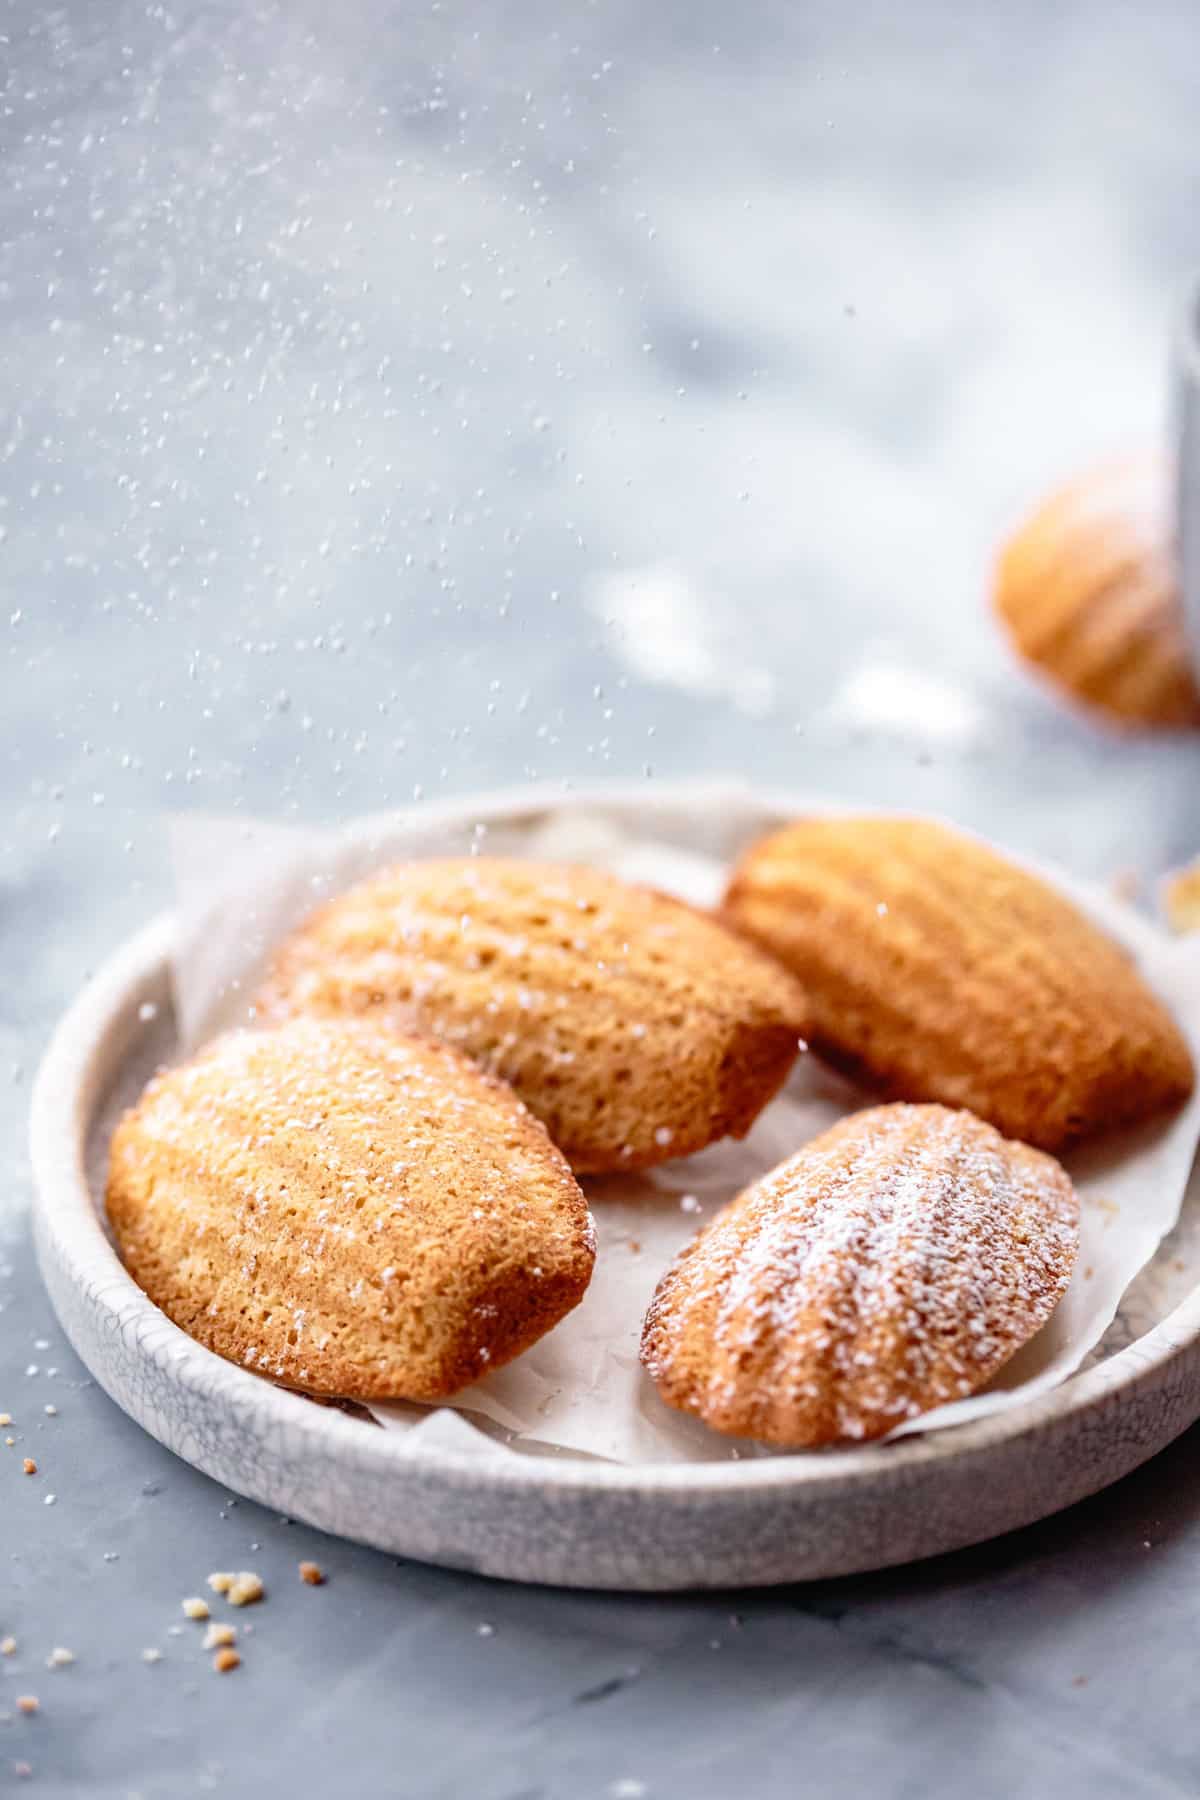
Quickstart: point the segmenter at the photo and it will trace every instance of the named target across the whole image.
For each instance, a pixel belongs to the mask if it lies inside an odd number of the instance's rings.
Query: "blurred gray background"
[[[27,1085],[47,1030],[87,973],[170,890],[161,820],[169,810],[334,817],[529,776],[576,784],[594,778],[729,773],[946,811],[1012,842],[1101,874],[1136,867],[1145,875],[1200,849],[1200,750],[1194,742],[1107,739],[1054,706],[1012,667],[986,614],[986,575],[996,539],[1046,482],[1110,449],[1164,432],[1168,322],[1183,282],[1200,262],[1200,55],[1196,8],[1188,4],[36,4],[0,11],[0,1372],[17,1385],[39,1332],[55,1333],[31,1270],[23,1214]],[[41,1792],[192,1792],[197,1703],[150,1719],[114,1704],[119,1680],[140,1679],[129,1585],[95,1588],[118,1517],[163,1608],[183,1536],[216,1519],[215,1491],[143,1440],[100,1396],[79,1388],[59,1455],[75,1461],[55,1510],[19,1486],[1,1498],[0,1628],[85,1638],[98,1606],[127,1610],[120,1656],[105,1666],[99,1637],[64,1728],[39,1745]],[[507,1736],[508,1688],[474,1759],[461,1711],[450,1706],[462,1630],[491,1605],[477,1584],[343,1552],[344,1602],[328,1643],[360,1667],[339,1743],[327,1713],[267,1762],[257,1734],[263,1703],[285,1708],[329,1675],[316,1640],[293,1645],[250,1709],[224,1691],[227,1792],[262,1791],[287,1763],[294,1784],[335,1768],[363,1793],[435,1791],[381,1775],[380,1696],[392,1693],[395,1670],[380,1650],[407,1599],[423,1622],[403,1665],[412,1732],[427,1746],[460,1731],[457,1776],[437,1793],[605,1795],[624,1767],[592,1722],[584,1736]],[[1057,1790],[1081,1764],[1070,1719],[1045,1708],[1019,1750],[1002,1688],[1029,1648],[1004,1606],[1063,1624],[1054,1591],[1093,1645],[1089,1569],[1129,1513],[1092,1510],[1091,1564],[1070,1561],[1080,1527],[1036,1540],[1054,1572],[968,1573],[997,1620],[991,1672],[973,1665],[962,1568],[924,1584],[840,1584],[867,1662],[842,1637],[813,1769],[863,1729],[849,1697],[873,1690],[880,1729],[918,1704],[943,1762],[889,1735],[893,1793],[984,1792],[962,1707],[994,1739],[999,1795],[1022,1766]],[[592,1680],[553,1649],[582,1630],[597,1667],[668,1656],[673,1707],[692,1688],[706,1696],[682,1787],[644,1686],[629,1746],[650,1791],[698,1793],[727,1730],[705,1646],[730,1610],[506,1595],[510,1640],[478,1679]],[[1193,1793],[1197,1734],[1180,1692],[1170,1748],[1146,1724],[1115,1644],[1108,1685],[1071,1696],[1093,1793]],[[768,1738],[767,1718],[792,1717],[769,1670],[794,1648],[791,1600],[756,1602],[767,1638],[722,1666],[727,1694]],[[1147,1629],[1133,1583],[1113,1599],[1121,1635]],[[952,1639],[968,1666],[944,1691],[929,1673]],[[168,1488],[152,1532],[129,1501],[157,1481]],[[787,1758],[762,1765],[758,1792],[795,1791]],[[1167,1704],[1167,1665],[1146,1679]]]
[[[1162,837],[1192,841],[1170,793],[1185,751],[1110,744],[1059,716],[1011,670],[983,607],[993,544],[1042,486],[1078,462],[1162,430],[1170,308],[1200,256],[1200,38],[1191,6],[622,5],[228,6],[7,8],[0,259],[6,871],[74,904],[85,844],[96,888],[154,883],[160,811],[179,807],[334,815],[525,774],[569,778],[730,768],[776,780],[881,786],[966,811],[1038,774],[1034,814],[1101,782],[1109,802],[1070,848],[1084,862],[1120,850],[1122,803],[1162,787]]]

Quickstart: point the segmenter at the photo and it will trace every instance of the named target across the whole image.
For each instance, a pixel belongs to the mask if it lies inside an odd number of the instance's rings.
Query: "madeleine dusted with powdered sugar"
[[[1166,1007],[1141,977],[1129,953],[1049,885],[970,836],[927,820],[889,816],[801,818],[755,845],[737,867],[725,898],[725,915],[737,928],[775,954],[802,982],[809,1007],[812,1048],[887,1097],[968,1107],[1009,1136],[1054,1151],[1102,1131],[1142,1122],[1182,1103],[1193,1089],[1190,1048]]]
[[[257,1015],[268,1022],[289,1016],[368,1017],[399,1032],[416,1031],[449,1042],[514,1086],[578,1172],[637,1169],[691,1153],[726,1135],[742,1136],[785,1081],[806,1025],[803,994],[793,978],[727,926],[675,899],[588,867],[491,858],[403,862],[371,878],[320,908],[280,945],[256,1002]]]
[[[1079,1247],[1079,1204],[1070,1179],[1054,1158],[1002,1136],[970,1112],[895,1103],[849,1116],[738,1196],[685,1248],[660,1282],[644,1323],[641,1357],[665,1401],[721,1432],[797,1449],[877,1438],[939,1405],[975,1393],[1047,1321],[1066,1289]]]

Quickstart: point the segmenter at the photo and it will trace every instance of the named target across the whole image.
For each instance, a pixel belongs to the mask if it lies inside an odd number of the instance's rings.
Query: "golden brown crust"
[[[122,1254],[134,1278],[173,1320],[210,1349],[288,1386],[356,1399],[441,1400],[521,1353],[579,1302],[595,1261],[592,1224],[583,1195],[545,1131],[508,1089],[446,1046],[399,1037],[366,1024],[297,1020],[270,1031],[233,1033],[153,1081],[115,1130],[106,1207]]]
[[[683,1251],[659,1284],[644,1324],[641,1358],[666,1401],[720,1431],[781,1446],[802,1447],[876,1438],[932,1408],[975,1392],[1046,1322],[1066,1288],[1078,1249],[1079,1203],[1066,1173],[1050,1156],[1006,1139],[969,1113],[932,1106],[891,1105],[849,1116],[735,1199]]]
[[[1102,712],[1112,723],[1141,727],[1194,728],[1200,725],[1200,698],[1166,521],[1167,473],[1157,458],[1127,458],[1090,470],[1063,486],[1037,507],[1000,550],[994,582],[994,604],[1020,655],[1040,669],[1068,696]]]
[[[1126,952],[1051,888],[973,839],[929,821],[887,816],[798,820],[752,848],[735,872],[724,903],[731,922],[772,952],[803,981],[810,1010],[810,1042],[828,1059],[891,1097],[969,1107],[1008,1135],[1053,1151],[1099,1131],[1139,1122],[1184,1101],[1193,1086],[1192,1054],[1168,1011],[1143,981]]]
[[[265,1021],[297,1014],[371,1017],[399,1031],[421,1031],[450,1042],[512,1084],[579,1172],[642,1168],[695,1151],[725,1135],[741,1136],[785,1081],[805,1026],[803,995],[790,977],[719,922],[672,898],[583,866],[470,858],[397,864],[319,909],[281,945],[255,1004]]]

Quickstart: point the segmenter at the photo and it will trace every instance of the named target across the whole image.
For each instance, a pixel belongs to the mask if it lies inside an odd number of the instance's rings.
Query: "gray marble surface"
[[[0,1452],[0,1626],[20,1647],[0,1663],[0,1786],[51,1795],[350,1794],[541,1800],[784,1794],[1193,1796],[1200,1787],[1194,1668],[1200,1559],[1200,1441],[1195,1432],[1117,1490],[1012,1540],[908,1572],[765,1595],[639,1600],[494,1587],[328,1542],[229,1498],[148,1441],[86,1381],[47,1311],[27,1245],[25,1119],[30,1076],[52,1022],[94,964],[169,894],[162,817],[181,808],[326,818],[501,781],[723,771],[944,811],[1091,872],[1156,871],[1200,846],[1200,747],[1107,740],[1052,707],[1007,664],[981,600],[994,538],[1042,483],[1080,459],[1162,430],[1168,314],[1197,260],[1200,39],[1190,5],[683,5],[260,4],[17,4],[0,22],[0,718],[0,1398],[20,1442]],[[271,1587],[236,1675],[213,1676],[177,1604],[222,1566],[259,1568]],[[294,1567],[311,1554],[329,1571],[326,1588],[302,1588]],[[40,1696],[38,1717],[13,1716],[18,1693]]]

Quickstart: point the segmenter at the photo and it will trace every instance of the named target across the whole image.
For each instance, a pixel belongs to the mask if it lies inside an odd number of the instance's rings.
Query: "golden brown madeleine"
[[[1157,457],[1131,457],[1103,464],[1068,482],[1037,507],[1000,550],[994,581],[994,606],[1021,656],[1042,670],[1064,693],[1102,712],[1110,722],[1131,726],[1179,728],[1200,726],[1200,692],[1188,640],[1168,522],[1168,470]]]
[[[659,1284],[643,1326],[642,1359],[667,1403],[695,1415],[716,1430],[781,1446],[804,1447],[875,1438],[938,1405],[974,1393],[1046,1322],[1065,1290],[1079,1248],[1079,1205],[1068,1175],[1051,1157],[1002,1136],[968,1112],[900,1104],[851,1115],[736,1198],[685,1248]]]
[[[579,1303],[595,1261],[592,1224],[583,1195],[545,1131],[508,1089],[447,1047],[397,1036],[365,1025],[301,1020],[268,1032],[235,1032],[155,1079],[119,1124],[112,1143],[106,1209],[133,1278],[174,1321],[214,1351],[291,1387],[358,1399],[441,1400],[521,1353]]]
[[[257,1001],[258,1016],[268,1021],[295,1014],[371,1017],[397,1031],[418,1031],[450,1042],[509,1082],[543,1122],[577,1171],[636,1169],[692,1152],[727,1134],[743,1135],[786,1078],[805,1026],[803,994],[786,974],[721,923],[674,899],[583,866],[471,858],[404,863],[383,872],[322,907],[281,945]]]
[[[810,1009],[810,1042],[831,1061],[892,1097],[967,1106],[1007,1134],[1052,1151],[1107,1128],[1139,1122],[1182,1102],[1193,1088],[1193,1061],[1183,1036],[1124,950],[1053,889],[968,836],[929,821],[881,816],[800,819],[752,848],[734,874],[725,902],[727,916],[801,977]]]

